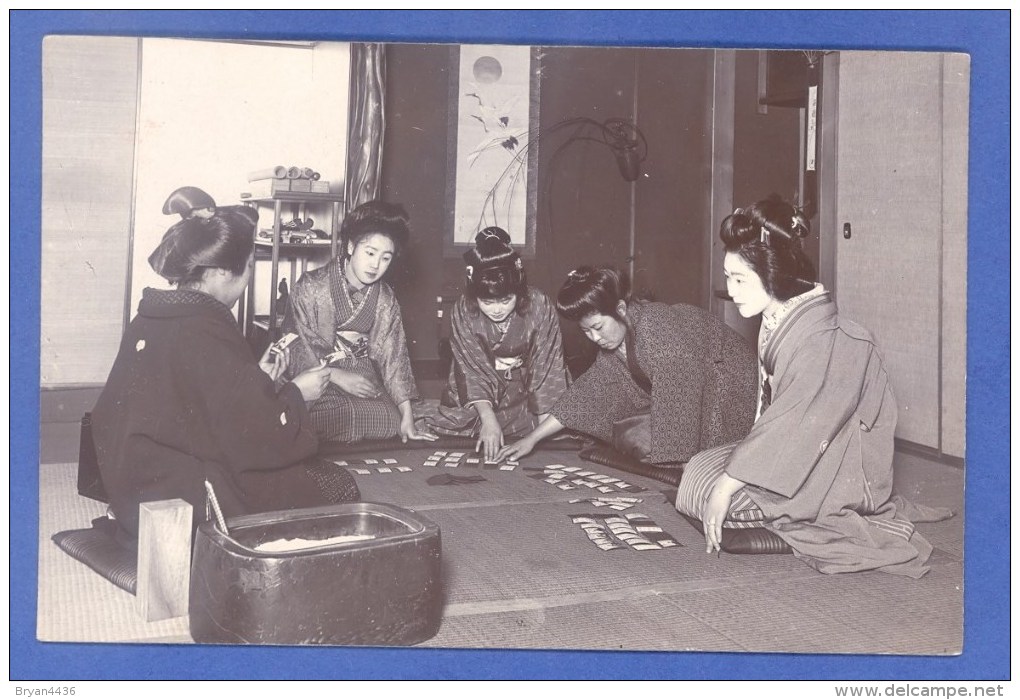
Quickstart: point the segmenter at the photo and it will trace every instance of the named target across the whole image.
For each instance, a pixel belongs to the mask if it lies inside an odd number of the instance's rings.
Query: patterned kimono
[[[911,521],[939,520],[952,515],[949,511],[913,505],[892,494],[894,438],[897,409],[882,362],[872,337],[865,329],[839,316],[829,294],[819,287],[790,301],[773,318],[763,318],[760,345],[762,387],[759,418],[745,440],[700,454],[687,465],[677,498],[677,509],[699,520],[711,486],[723,471],[748,484],[733,497],[724,527],[767,527],[788,543],[800,559],[824,573],[876,570],[918,578],[926,572],[931,545],[915,531]]]
[[[631,330],[623,348],[614,352],[600,351],[593,366],[572,385],[551,412],[564,426],[612,443],[621,426],[644,412],[650,414],[650,452],[642,458],[651,463],[683,463],[704,449],[743,438],[752,425],[756,382],[754,353],[737,333],[700,308],[682,304],[670,305],[653,302],[632,302],[627,313]]]
[[[473,404],[482,400],[492,405],[505,437],[516,438],[525,435],[537,426],[537,416],[547,413],[566,390],[568,376],[564,364],[559,322],[555,306],[540,290],[530,287],[530,305],[526,314],[511,314],[503,330],[476,309],[471,309],[463,297],[455,305],[452,316],[452,348],[454,361],[437,413],[424,418],[425,425],[441,435],[476,436],[480,428],[480,420]]]
[[[399,305],[390,287],[380,281],[356,291],[347,284],[343,269],[344,263],[338,258],[323,267],[307,273],[294,285],[281,330],[296,333],[299,338],[292,344],[288,373],[290,377],[318,364],[322,358],[330,357],[330,366],[352,371],[369,379],[385,390],[379,398],[361,398],[350,395],[331,383],[310,409],[312,424],[321,438],[345,442],[393,437],[399,433],[400,415],[396,405],[408,400],[417,400],[418,394],[409,359]]]

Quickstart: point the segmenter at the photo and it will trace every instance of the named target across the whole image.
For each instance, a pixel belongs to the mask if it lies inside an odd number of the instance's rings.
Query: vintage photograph
[[[39,552],[36,640],[57,643],[303,645],[955,656],[964,648],[969,55],[945,52],[350,42],[56,34],[42,44]]]

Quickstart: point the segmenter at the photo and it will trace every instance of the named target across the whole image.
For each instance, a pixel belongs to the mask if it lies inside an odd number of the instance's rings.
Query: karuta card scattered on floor
[[[613,549],[626,547],[636,551],[651,551],[681,546],[676,540],[666,533],[646,515],[639,513],[624,515],[583,514],[569,516],[572,522],[579,525],[591,541],[605,551],[610,551],[609,543]],[[576,499],[582,501],[589,499]]]

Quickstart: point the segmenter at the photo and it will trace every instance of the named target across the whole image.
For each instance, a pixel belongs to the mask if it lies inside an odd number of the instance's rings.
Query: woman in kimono
[[[451,340],[453,363],[437,414],[425,418],[424,423],[439,434],[477,437],[476,450],[491,461],[503,446],[505,438],[518,438],[527,434],[539,424],[567,388],[567,374],[563,359],[559,321],[554,304],[539,290],[528,285],[521,258],[511,245],[509,235],[500,228],[490,227],[477,234],[475,246],[464,254],[467,277],[466,292],[452,309]]]
[[[318,398],[329,380],[324,365],[296,374],[290,383],[280,379],[289,359],[286,352],[273,356],[269,351],[257,362],[230,311],[249,282],[253,261],[254,238],[251,218],[234,211],[182,220],[170,228],[148,260],[153,269],[176,288],[168,290],[145,289],[136,315],[127,328],[109,378],[92,413],[93,435],[100,472],[115,518],[129,538],[137,534],[139,503],[180,497],[192,504],[195,525],[206,518],[206,481],[211,482],[225,516],[358,500],[358,491],[350,474],[335,466],[301,462],[316,454],[318,444],[304,403]]]
[[[726,250],[724,268],[728,290],[742,317],[762,316],[759,344],[760,388],[757,420],[746,439],[700,454],[687,464],[677,496],[677,510],[702,521],[708,552],[721,550],[722,527],[764,527],[782,538],[800,559],[824,573],[877,570],[914,577],[923,576],[932,546],[915,531],[911,521],[948,518],[948,511],[917,507],[893,496],[893,460],[896,407],[882,359],[870,333],[838,313],[829,293],[816,283],[813,268],[798,239],[808,233],[807,223],[793,206],[774,197],[734,213],[722,222],[721,237]]]
[[[698,307],[631,300],[627,275],[614,269],[583,267],[570,273],[557,298],[558,312],[579,324],[586,336],[600,347],[594,363],[568,390],[552,408],[548,417],[529,435],[502,450],[500,458],[526,456],[539,441],[566,428],[598,438],[634,458],[651,463],[683,463],[702,450],[744,437],[752,424],[756,381],[754,354],[741,337],[716,318]]]
[[[360,205],[347,216],[341,229],[342,253],[324,267],[306,273],[293,287],[281,329],[298,335],[292,346],[292,372],[301,372],[325,360],[329,368],[329,386],[310,409],[313,424],[321,438],[342,442],[399,437],[403,440],[435,440],[435,436],[415,428],[412,402],[419,398],[408,355],[399,304],[390,286],[381,280],[409,237],[408,216],[401,206],[375,201]]]

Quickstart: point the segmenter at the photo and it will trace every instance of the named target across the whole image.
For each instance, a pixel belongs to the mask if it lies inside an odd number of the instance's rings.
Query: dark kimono
[[[623,353],[600,351],[593,365],[574,383],[550,412],[566,427],[611,443],[628,420],[644,413],[650,414],[650,451],[641,457],[651,463],[683,463],[704,449],[743,438],[753,423],[756,377],[754,352],[736,332],[702,309],[684,304],[670,305],[653,302],[633,302],[627,312],[630,328]]]
[[[874,339],[865,329],[840,316],[828,293],[819,288],[795,299],[773,330],[763,322],[761,350],[762,387],[761,414],[748,436],[741,442],[700,455],[687,466],[677,499],[677,508],[697,518],[712,483],[722,471],[747,484],[732,500],[728,519],[737,523],[763,525],[786,541],[800,559],[824,573],[876,570],[918,578],[926,572],[931,545],[915,531],[911,521],[948,518],[949,511],[912,505],[893,495],[893,454],[897,407]]]
[[[93,433],[100,472],[116,519],[131,534],[137,533],[138,505],[147,501],[180,498],[192,503],[195,524],[206,520],[206,479],[212,484],[225,516],[300,507],[309,507],[356,499],[358,493],[346,471],[298,464],[316,453],[317,443],[301,393],[292,383],[279,388],[258,365],[231,312],[216,299],[197,291],[145,289],[136,316],[126,330],[112,371],[92,415]]]
[[[529,309],[524,315],[512,313],[504,331],[477,309],[471,309],[463,296],[454,307],[451,319],[451,344],[454,361],[437,412],[424,419],[425,426],[441,435],[476,436],[480,428],[480,420],[473,404],[477,402],[490,402],[506,437],[515,438],[524,436],[536,427],[538,416],[548,413],[567,388],[567,374],[563,358],[559,321],[555,306],[539,289],[529,288]]]
[[[419,399],[409,360],[399,305],[390,287],[382,280],[355,291],[347,283],[343,270],[343,262],[338,258],[321,268],[308,272],[293,287],[281,331],[297,333],[298,338],[291,346],[289,378],[320,363],[320,359],[332,355],[331,366],[361,374],[385,390],[379,398],[361,398],[350,395],[331,383],[310,409],[313,426],[321,438],[344,442],[395,437],[399,432],[400,416],[397,406],[404,401]]]

